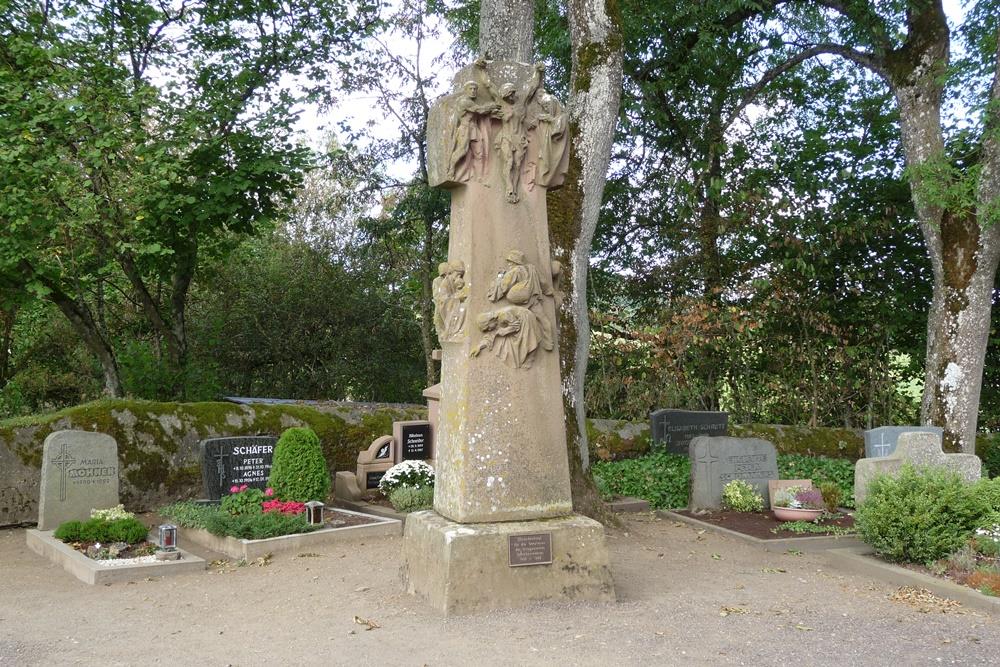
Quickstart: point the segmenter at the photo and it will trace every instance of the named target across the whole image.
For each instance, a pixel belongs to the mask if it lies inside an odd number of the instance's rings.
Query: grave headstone
[[[941,466],[957,472],[966,481],[973,482],[981,478],[981,460],[975,454],[947,454],[942,451],[942,437],[934,433],[922,432],[903,432],[899,437],[895,450],[890,456],[858,459],[855,468],[855,503],[858,507],[866,498],[869,484],[876,475],[883,474],[893,475],[899,472],[905,463],[909,463],[917,467],[928,466]]]
[[[777,452],[773,444],[761,439],[748,438],[698,436],[689,443],[691,466],[691,485],[690,510],[722,508],[722,492],[725,485],[736,478],[749,483],[762,495],[769,507],[768,481],[778,479]]]
[[[38,526],[38,530],[53,530],[65,521],[89,519],[91,509],[101,509],[113,507],[119,504],[119,469],[116,441],[111,436],[100,433],[80,431],[57,431],[47,436],[43,445]]]
[[[672,453],[687,454],[689,445],[692,439],[699,436],[726,436],[728,432],[728,413],[724,412],[661,409],[651,413],[651,439],[654,447],[662,446]]]
[[[401,421],[393,423],[393,434],[397,444],[396,463],[407,460],[429,460],[433,458],[433,433],[430,421]]]
[[[934,426],[885,426],[864,431],[865,458],[885,457],[890,455],[895,451],[900,435],[907,432],[918,432],[933,433],[939,437],[943,437],[943,428]]]
[[[357,463],[356,480],[363,496],[372,496],[378,491],[378,485],[384,475],[394,464],[398,456],[397,451],[397,441],[391,436],[383,436],[373,441],[367,450],[361,451],[358,456]]]
[[[273,436],[244,436],[207,439],[201,442],[202,475],[205,499],[218,500],[223,496],[229,494],[232,486],[241,486],[245,483],[248,487],[262,489],[266,488],[272,465],[274,449],[278,439]]]

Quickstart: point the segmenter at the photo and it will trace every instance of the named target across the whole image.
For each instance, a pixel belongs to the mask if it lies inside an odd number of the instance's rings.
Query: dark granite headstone
[[[943,428],[934,426],[885,426],[864,431],[865,453],[865,458],[888,457],[895,451],[900,435],[906,432],[923,432],[932,433],[940,437],[943,435]]]
[[[661,409],[651,413],[651,439],[654,447],[665,447],[669,452],[679,454],[688,454],[688,445],[693,438],[699,436],[725,436],[728,432],[728,413],[724,412],[678,410],[671,409]]]
[[[373,471],[366,474],[365,487],[366,490],[377,489],[382,478],[383,478],[387,471]]]
[[[429,460],[433,458],[432,449],[432,429],[429,421],[406,421],[393,423],[393,434],[398,447],[397,462],[408,460]]]
[[[244,484],[252,488],[266,489],[272,464],[274,449],[278,439],[272,436],[245,436],[207,439],[201,442],[203,486],[205,498],[218,501],[223,495],[228,495],[232,486],[240,486]]]

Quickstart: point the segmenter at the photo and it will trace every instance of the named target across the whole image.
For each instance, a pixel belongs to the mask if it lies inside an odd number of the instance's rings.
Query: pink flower
[[[234,485],[230,488],[230,492],[232,493],[236,493],[240,491],[239,487],[235,485]]]
[[[248,487],[248,485],[244,484],[239,487],[239,491],[241,492],[245,491]]]
[[[265,494],[264,492],[265,497],[270,497],[274,495],[274,489],[269,487],[265,489]]]

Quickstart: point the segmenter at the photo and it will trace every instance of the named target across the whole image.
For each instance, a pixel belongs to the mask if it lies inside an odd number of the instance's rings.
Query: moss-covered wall
[[[354,469],[358,452],[379,436],[391,434],[393,421],[426,418],[426,409],[420,406],[372,404],[329,403],[316,406],[299,404],[263,405],[238,405],[230,403],[162,403],[120,400],[103,400],[44,415],[0,421],[0,525],[36,521],[43,440],[53,431],[68,429],[97,431],[109,434],[117,440],[121,475],[121,498],[131,510],[146,510],[173,499],[199,496],[202,488],[198,443],[205,438],[239,435],[277,435],[290,426],[310,426],[319,436],[332,471]]]

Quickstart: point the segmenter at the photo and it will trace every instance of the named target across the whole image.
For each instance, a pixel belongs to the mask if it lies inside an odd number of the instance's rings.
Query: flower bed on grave
[[[123,504],[113,508],[92,510],[90,519],[84,522],[78,521],[68,521],[60,524],[54,532],[53,537],[95,561],[101,561],[101,565],[110,566],[119,566],[153,562],[158,546],[146,540],[149,529],[131,513],[124,510]]]
[[[783,540],[802,537],[847,536],[855,534],[854,519],[850,513],[842,512],[825,514],[816,522],[795,521],[789,522],[776,519],[772,512],[742,512],[731,510],[724,510],[710,513],[696,514],[686,510],[674,510],[672,513],[761,540]]]

